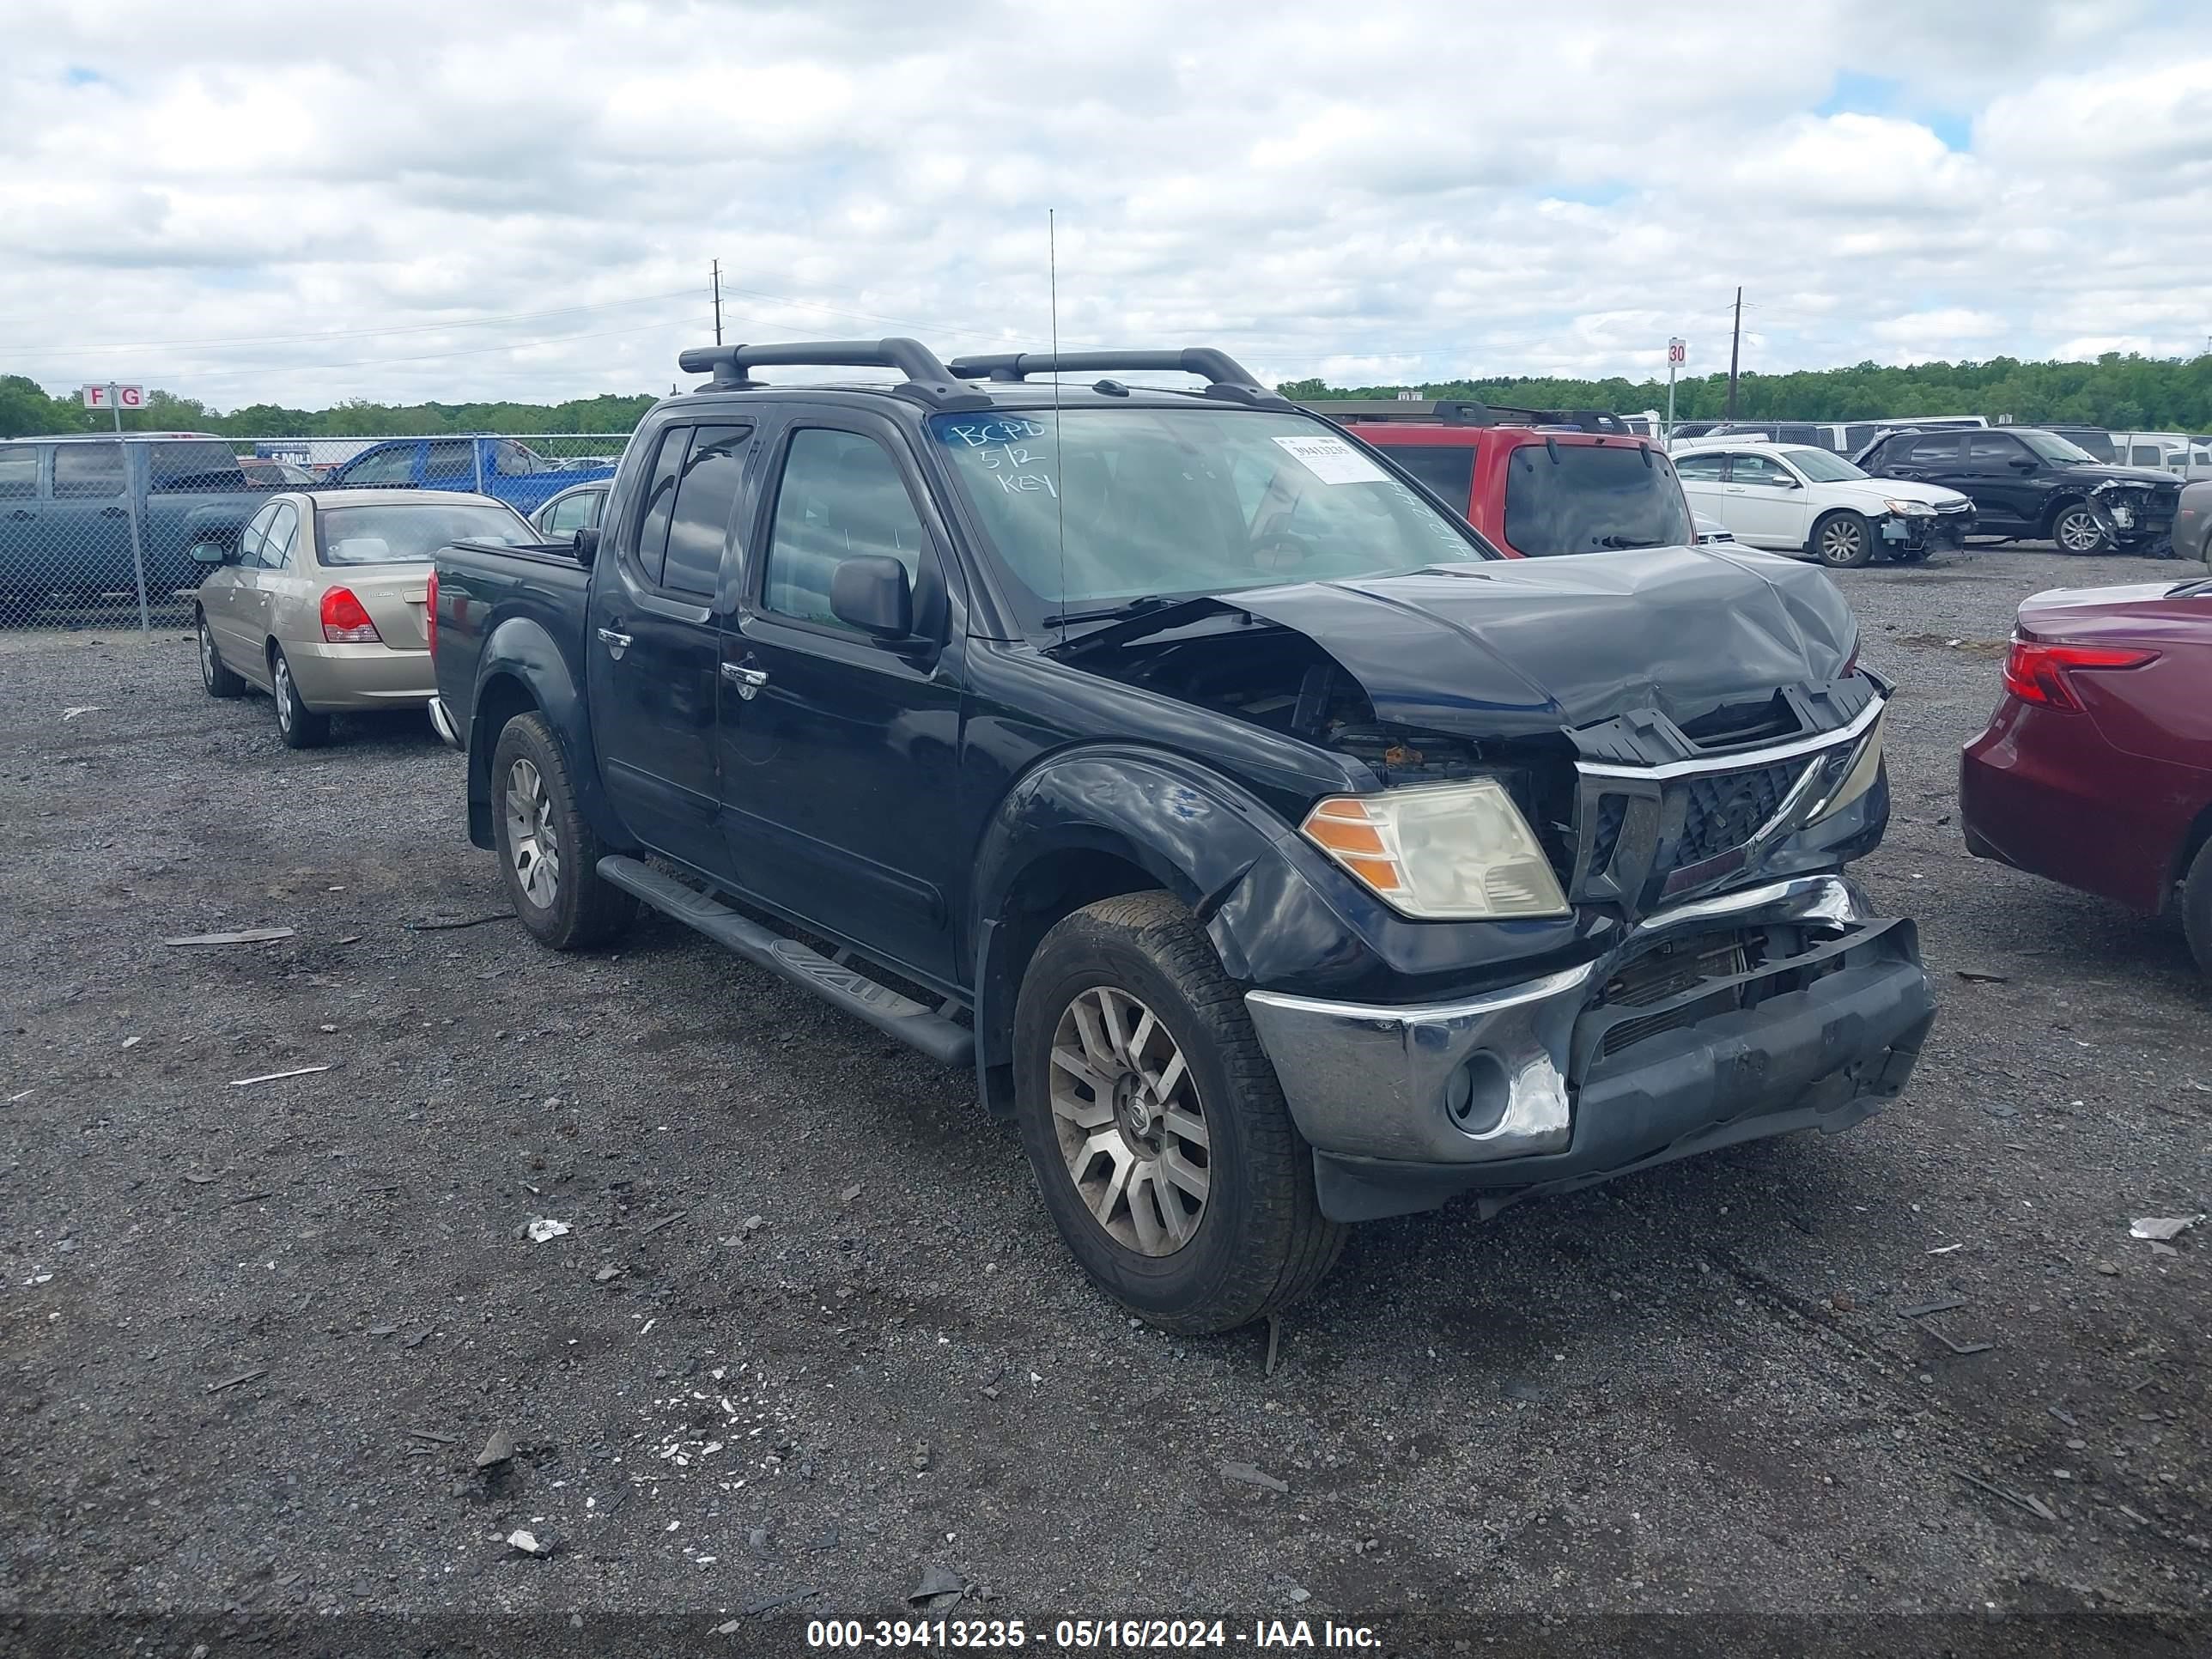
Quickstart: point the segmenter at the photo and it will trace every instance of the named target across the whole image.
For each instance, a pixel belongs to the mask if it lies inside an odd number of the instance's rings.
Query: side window
[[[0,445],[0,499],[31,499],[36,496],[39,459],[39,449],[33,445]]]
[[[2006,434],[1976,432],[1969,434],[1967,457],[1970,461],[2003,464],[2027,456],[2026,449],[2017,440]]]
[[[53,494],[57,499],[86,499],[112,497],[124,493],[124,459],[122,444],[109,442],[59,444],[55,447]]]
[[[1844,434],[1843,453],[1854,454],[1871,441],[1878,429],[1873,423],[1848,423],[1843,429]]]
[[[407,484],[411,482],[416,446],[406,443],[396,443],[366,455],[346,466],[340,475],[344,484],[363,486]]]
[[[2138,467],[2158,468],[2165,465],[2165,454],[2160,447],[2149,445],[2136,445],[2131,447],[2130,465]],[[58,470],[57,494],[59,495]]]
[[[1771,488],[1786,487],[1795,481],[1784,468],[1769,457],[1748,453],[1737,453],[1731,456],[1730,480],[1735,483]]]
[[[675,425],[664,432],[643,501],[635,556],[639,571],[653,586],[660,585],[676,489],[685,450],[692,436],[692,428]]]
[[[1472,447],[1424,445],[1388,447],[1390,459],[1442,498],[1455,512],[1464,516],[1469,508],[1475,451]]]
[[[276,503],[258,511],[247,524],[240,535],[239,565],[248,568],[257,565],[267,532],[279,508]]]
[[[765,609],[785,616],[842,628],[830,607],[831,577],[838,563],[858,555],[885,555],[900,560],[912,577],[918,577],[925,540],[922,526],[891,456],[872,438],[845,432],[811,428],[796,433],[789,447],[778,493],[772,538],[766,562],[762,599]]]
[[[568,536],[591,524],[598,496],[596,492],[582,491],[560,499],[546,515],[543,527],[544,534],[558,537]]]
[[[263,568],[281,569],[290,566],[298,529],[297,510],[289,502],[280,502],[274,507],[264,526],[264,534],[252,562]]]
[[[1723,477],[1725,458],[1723,454],[1706,453],[1674,458],[1674,469],[1679,478],[1685,482],[1719,482]]]
[[[717,590],[724,550],[744,473],[750,428],[702,427],[696,429],[683,465],[666,537],[666,550],[660,586],[668,590],[696,597],[712,597]]]
[[[1963,440],[1957,432],[1940,432],[1917,434],[1904,441],[1902,453],[1898,453],[1899,446],[1894,443],[1885,448],[1885,459],[1892,462],[1917,466],[1941,466],[1955,465],[1960,459],[1963,450]]]
[[[501,441],[495,446],[494,462],[495,472],[501,476],[531,476],[541,470],[535,454],[523,445],[509,441]]]
[[[158,442],[149,446],[149,489],[154,493],[241,490],[250,487],[239,460],[224,443],[206,441]]]
[[[474,440],[453,441],[433,441],[428,447],[426,477],[430,481],[456,482],[466,480],[473,485],[476,471]]]

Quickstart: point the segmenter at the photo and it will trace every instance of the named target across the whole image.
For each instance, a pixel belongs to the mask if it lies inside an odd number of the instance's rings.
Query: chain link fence
[[[235,546],[240,530],[272,494],[283,490],[400,488],[482,494],[504,502],[558,536],[598,520],[594,484],[605,485],[627,441],[626,434],[247,439],[192,434],[125,433],[0,440],[0,630],[182,627],[204,567],[191,555],[196,544]]]

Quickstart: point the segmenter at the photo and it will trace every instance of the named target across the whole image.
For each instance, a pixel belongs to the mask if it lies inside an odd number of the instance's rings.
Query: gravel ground
[[[2128,1219],[2212,1210],[2206,1000],[2176,931],[1965,856],[1953,818],[1956,750],[1985,720],[2014,604],[2043,586],[2175,577],[2175,565],[1978,549],[1927,567],[1846,573],[1872,665],[1901,683],[1889,741],[1895,816],[1887,844],[1858,871],[1882,902],[1917,918],[1944,1011],[1909,1098],[1853,1133],[1745,1147],[1478,1223],[1466,1208],[1362,1228],[1319,1298],[1284,1319],[1272,1376],[1265,1330],[1183,1341],[1134,1325],[1084,1283],[1048,1230],[1012,1133],[974,1108],[971,1086],[656,918],[611,957],[554,957],[505,918],[447,932],[407,923],[506,915],[492,860],[465,842],[459,762],[415,719],[343,722],[332,749],[283,750],[265,701],[205,699],[181,635],[19,641],[0,654],[0,819],[10,848],[0,935],[0,1614],[126,1615],[230,1631],[275,1615],[577,1613],[614,1650],[612,1614],[674,1614],[654,1650],[800,1650],[809,1617],[900,1618],[928,1567],[970,1586],[951,1618],[1185,1617],[1352,1622],[1398,1652],[1450,1651],[1474,1630],[1595,1646],[1597,1615],[1698,1614],[1636,1628],[1698,1644],[1723,1616],[1900,1616],[1885,1646],[1991,1613],[2198,1614],[2207,1589],[2206,1242],[2154,1254]],[[164,936],[266,926],[296,930],[278,943],[185,951]],[[516,1449],[486,1475],[477,1454],[495,1431]],[[553,1550],[533,1559],[502,1541],[520,1527]],[[544,1243],[522,1234],[541,1215],[570,1230]]]

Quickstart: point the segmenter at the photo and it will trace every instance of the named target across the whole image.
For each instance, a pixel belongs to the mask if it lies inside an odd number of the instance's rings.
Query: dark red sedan
[[[2212,976],[2212,579],[2185,582],[2045,592],[2023,602],[2003,672],[2004,696],[1987,729],[1964,750],[1961,769],[1961,819],[1969,851],[2156,915],[2178,898],[2198,967]]]

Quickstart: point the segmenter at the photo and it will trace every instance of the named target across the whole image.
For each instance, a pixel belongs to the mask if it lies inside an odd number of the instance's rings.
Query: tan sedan
[[[436,683],[425,631],[427,590],[436,548],[462,538],[525,545],[538,539],[526,521],[503,503],[478,495],[404,489],[336,489],[288,492],[272,496],[246,525],[234,550],[204,543],[191,549],[193,560],[211,568],[192,595],[202,677],[210,696],[228,698],[257,687],[272,694],[280,735],[289,747],[308,747],[328,740],[331,712],[429,704]]]

